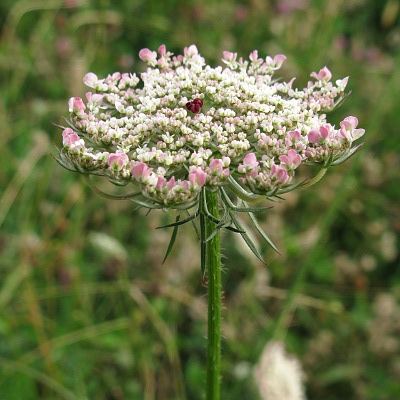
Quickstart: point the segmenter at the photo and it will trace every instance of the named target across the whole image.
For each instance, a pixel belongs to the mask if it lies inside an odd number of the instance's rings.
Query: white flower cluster
[[[254,370],[254,378],[262,400],[305,400],[305,396],[303,384],[304,376],[300,362],[295,357],[287,355],[283,342],[277,341],[272,341],[265,346],[260,359]]]
[[[336,128],[327,122],[324,112],[331,110],[344,96],[347,78],[331,83],[331,72],[326,67],[310,75],[314,80],[304,90],[292,89],[293,79],[287,83],[271,79],[273,74],[287,58],[283,54],[259,59],[257,50],[250,53],[249,60],[237,59],[237,54],[225,51],[223,57],[224,66],[212,67],[207,65],[194,44],[184,50],[184,54],[175,56],[162,45],[157,52],[144,48],[138,56],[150,66],[140,75],[115,73],[102,80],[93,73],[88,73],[84,79],[85,84],[96,92],[86,94],[86,105],[81,98],[74,97],[69,100],[70,126],[63,129],[63,146],[59,155],[59,162],[67,168],[86,174],[104,175],[117,184],[134,183],[150,204],[171,207],[195,204],[202,187],[216,188],[223,185],[234,186],[238,192],[267,196],[273,196],[286,188],[299,164],[318,163],[325,167],[345,160],[352,153],[351,144],[365,132],[357,127],[358,122],[355,117],[349,116]]]

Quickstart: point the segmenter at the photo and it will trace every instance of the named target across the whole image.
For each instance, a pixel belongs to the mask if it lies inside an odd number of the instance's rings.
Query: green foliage
[[[250,217],[239,210],[233,214],[236,227],[247,232],[255,251],[268,263],[265,267],[240,241],[240,232],[223,234],[225,274],[223,279],[224,291],[222,399],[254,399],[258,397],[251,371],[270,337],[285,339],[288,349],[300,358],[307,374],[307,399],[395,399],[399,394],[400,368],[400,305],[399,233],[400,229],[399,140],[399,1],[309,1],[306,8],[284,13],[277,8],[280,1],[128,1],[90,0],[48,1],[1,1],[0,82],[0,229],[0,398],[5,400],[64,399],[183,399],[201,399],[205,381],[206,290],[201,281],[199,240],[190,224],[181,225],[169,258],[162,264],[172,229],[155,230],[156,226],[173,224],[177,217],[155,209],[147,216],[130,201],[105,200],[90,190],[78,174],[67,173],[50,156],[60,144],[60,131],[50,123],[63,124],[68,97],[86,92],[81,79],[88,70],[102,76],[115,71],[143,71],[137,55],[142,47],[156,48],[164,42],[173,51],[195,43],[206,60],[218,60],[225,49],[246,56],[256,48],[261,55],[283,53],[289,58],[281,72],[299,78],[295,85],[305,85],[308,73],[328,65],[337,79],[349,75],[352,94],[332,116],[337,123],[343,116],[355,113],[366,130],[365,145],[349,162],[331,169],[324,181],[302,191],[282,195],[286,200],[254,206],[259,225],[255,230]],[[278,245],[279,255],[269,247],[269,240]],[[274,206],[269,210],[257,212],[258,206]],[[268,235],[259,243],[259,229]],[[300,174],[299,181],[311,178]]]

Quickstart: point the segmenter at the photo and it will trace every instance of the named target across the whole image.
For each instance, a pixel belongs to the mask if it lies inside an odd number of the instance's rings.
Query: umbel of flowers
[[[93,73],[88,73],[83,81],[92,91],[86,93],[86,101],[76,97],[69,99],[70,125],[63,130],[63,146],[59,154],[59,161],[67,168],[88,175],[102,175],[118,185],[130,184],[136,188],[139,204],[154,208],[192,208],[199,200],[199,194],[204,187],[214,190],[229,188],[245,200],[253,200],[256,196],[271,197],[287,191],[297,168],[302,164],[320,164],[324,167],[340,163],[353,153],[352,143],[364,133],[364,129],[357,129],[358,119],[349,115],[336,127],[327,122],[325,113],[333,109],[343,98],[348,78],[332,81],[332,74],[326,67],[310,75],[313,79],[302,91],[293,87],[294,80],[283,82],[272,77],[287,58],[283,55],[260,58],[256,49],[251,53],[248,60],[238,59],[236,53],[223,52],[222,66],[214,67],[207,65],[194,44],[184,49],[184,55],[174,56],[162,44],[157,53],[148,49],[141,50],[139,56],[150,67],[139,76],[128,73],[115,73],[101,80]]]
[[[283,55],[261,57],[255,49],[246,60],[229,51],[223,51],[222,65],[214,67],[207,64],[194,44],[185,48],[182,55],[174,55],[162,44],[156,52],[146,48],[139,51],[139,58],[149,66],[141,75],[117,72],[102,79],[90,72],[84,78],[84,82],[91,90],[86,95],[86,101],[75,96],[69,100],[70,117],[62,128],[63,145],[56,158],[61,165],[70,170],[83,174],[96,192],[115,199],[119,197],[105,194],[95,187],[90,179],[91,175],[103,176],[116,185],[131,185],[134,189],[120,198],[129,198],[141,207],[180,210],[187,215],[180,221],[180,213],[172,225],[176,231],[180,225],[199,217],[200,221],[201,265],[203,273],[208,262],[209,293],[215,290],[210,275],[220,268],[214,263],[220,263],[220,248],[211,244],[218,238],[220,229],[225,228],[240,233],[255,255],[262,258],[241,225],[236,213],[247,212],[260,233],[269,244],[273,245],[257,223],[253,213],[266,209],[254,206],[254,202],[261,199],[272,199],[298,187],[312,184],[320,178],[329,166],[340,164],[351,156],[359,146],[353,147],[353,142],[364,134],[364,130],[357,127],[358,119],[348,115],[337,127],[327,122],[326,113],[332,110],[344,100],[348,77],[332,81],[332,75],[327,66],[312,74],[306,88],[300,89],[294,87],[294,78],[287,82],[273,77],[287,58]],[[296,169],[301,165],[321,165],[320,173],[308,182],[293,182]],[[206,398],[218,399],[219,371],[213,370],[208,378],[214,382]],[[209,325],[218,324],[218,311],[209,303]],[[217,346],[219,341],[209,329],[209,344]],[[209,368],[218,363],[213,354],[209,362]],[[208,298],[217,301],[216,293]],[[174,233],[167,254],[173,245]],[[209,355],[214,351],[209,347]]]

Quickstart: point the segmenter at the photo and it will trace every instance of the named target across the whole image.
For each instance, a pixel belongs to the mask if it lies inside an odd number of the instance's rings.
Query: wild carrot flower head
[[[271,198],[296,188],[292,181],[296,171],[301,165],[318,164],[323,168],[343,162],[354,152],[353,142],[364,134],[364,129],[357,128],[358,119],[350,115],[336,127],[327,122],[325,113],[335,108],[344,98],[348,78],[332,81],[332,74],[326,66],[318,72],[312,72],[306,89],[293,88],[294,78],[287,83],[273,77],[287,59],[283,54],[262,58],[255,49],[246,60],[231,51],[223,51],[222,66],[213,67],[207,64],[195,45],[185,48],[182,55],[175,56],[162,45],[157,50],[143,49],[139,52],[140,59],[148,65],[147,70],[139,76],[133,73],[114,73],[102,79],[90,72],[83,78],[84,82],[91,90],[86,95],[86,101],[76,97],[70,99],[68,105],[70,116],[67,127],[63,127],[63,146],[59,152],[58,161],[66,168],[87,175],[102,175],[118,185],[132,185],[136,189],[131,199],[142,206],[152,208],[188,209],[198,204],[203,190],[219,190],[223,203],[229,208],[233,193],[245,202],[261,198]]]
[[[150,206],[164,208],[191,205],[196,202],[202,187],[232,187],[238,194],[247,192],[268,197],[282,192],[292,180],[296,169],[302,164],[316,163],[326,166],[341,161],[351,153],[351,143],[363,134],[365,130],[357,128],[358,120],[351,116],[344,119],[337,128],[326,121],[325,111],[332,109],[344,95],[347,78],[331,83],[332,75],[327,67],[311,74],[313,80],[302,90],[292,88],[293,80],[288,83],[273,79],[273,75],[286,59],[284,55],[267,56],[262,60],[255,49],[246,60],[229,51],[223,51],[223,66],[213,67],[207,65],[194,44],[184,49],[184,54],[175,56],[162,45],[157,52],[144,48],[138,55],[150,67],[139,77],[135,74],[115,73],[101,80],[92,72],[85,76],[84,83],[96,93],[87,92],[86,102],[75,96],[69,100],[70,122],[63,132],[63,147],[60,152],[60,161],[67,167],[85,174],[102,175],[119,184],[134,184]],[[165,187],[159,183],[165,180],[169,183]]]

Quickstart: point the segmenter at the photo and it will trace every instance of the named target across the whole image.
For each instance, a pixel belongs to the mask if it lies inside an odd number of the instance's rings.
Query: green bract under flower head
[[[331,82],[332,74],[326,67],[310,74],[313,79],[303,90],[293,88],[293,80],[285,83],[272,78],[286,58],[283,54],[260,59],[256,50],[251,53],[248,60],[238,59],[236,53],[223,52],[222,66],[214,67],[207,65],[194,44],[184,49],[184,54],[175,56],[162,45],[157,52],[146,49],[140,50],[139,57],[148,64],[148,70],[140,75],[115,73],[101,80],[93,73],[87,73],[83,82],[94,91],[86,93],[86,102],[76,97],[69,99],[70,127],[63,127],[63,146],[57,159],[64,167],[88,175],[102,175],[118,185],[133,184],[137,189],[133,198],[138,204],[151,208],[189,208],[198,203],[202,189],[218,190],[228,187],[244,200],[254,200],[260,196],[271,197],[292,189],[297,185],[290,184],[297,168],[302,164],[320,164],[323,168],[342,162],[353,153],[352,143],[364,134],[364,129],[357,129],[358,119],[349,115],[336,128],[327,122],[325,112],[332,110],[343,99],[348,78]]]

